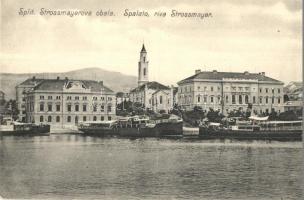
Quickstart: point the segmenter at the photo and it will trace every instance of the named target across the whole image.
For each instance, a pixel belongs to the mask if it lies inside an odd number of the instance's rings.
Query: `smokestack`
[[[199,74],[201,71],[200,69],[196,69],[195,72],[195,74]]]

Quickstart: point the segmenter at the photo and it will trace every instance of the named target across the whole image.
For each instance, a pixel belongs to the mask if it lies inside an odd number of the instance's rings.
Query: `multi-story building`
[[[196,70],[194,75],[178,82],[178,101],[181,108],[188,110],[193,109],[196,105],[207,111],[211,108],[215,110],[219,110],[225,115],[234,110],[238,110],[240,109],[244,111],[248,108],[248,105],[252,105],[252,110],[256,113],[269,113],[273,110],[279,112],[283,112],[283,82],[274,79],[266,76],[264,72],[258,73],[250,73],[246,71],[244,73],[226,72],[219,72],[215,70],[211,71],[204,71]]]
[[[61,127],[78,124],[79,122],[90,121],[111,120],[116,118],[116,100],[115,93],[104,85],[102,81],[98,82],[89,80],[70,80],[66,78],[62,80],[58,78],[56,79],[44,79],[31,90],[26,93],[26,122],[48,123],[56,127]]]
[[[291,82],[284,87],[284,91],[285,95],[287,95],[289,101],[295,101],[302,100],[303,98],[303,84],[302,82],[298,82],[292,81],[294,82]]]
[[[152,110],[156,112],[162,111],[166,111],[166,112],[170,111],[173,107],[174,103],[173,87],[168,87],[162,84],[155,81],[149,82],[148,66],[147,53],[144,44],[140,53],[140,59],[138,65],[138,86],[130,91],[130,102],[136,102],[142,104],[144,108]]]
[[[44,80],[42,79],[37,79],[34,75],[33,78],[30,78],[21,83],[15,87],[16,89],[16,97],[17,107],[19,112],[18,116],[18,120],[24,122],[26,121],[26,108],[25,110],[26,103],[25,101],[26,93],[32,89],[42,81]]]

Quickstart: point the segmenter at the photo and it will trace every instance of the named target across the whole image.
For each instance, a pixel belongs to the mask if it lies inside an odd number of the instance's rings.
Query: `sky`
[[[177,82],[194,74],[195,69],[235,72],[242,72],[247,71],[255,73],[264,72],[269,76],[287,83],[291,81],[302,81],[302,0],[248,0],[244,1],[234,0],[193,0],[187,1],[169,0],[165,2],[158,0],[143,1],[137,0],[127,1],[85,0],[81,1],[71,0],[58,1],[54,0],[1,0],[1,59],[0,72],[13,73],[62,72],[90,67],[97,67],[111,71],[116,71],[124,74],[137,76],[139,56],[143,41],[148,52],[150,81],[154,80],[169,85]],[[43,16],[39,14],[41,8],[52,10],[85,10],[92,11],[92,16],[87,17],[81,16]],[[172,11],[185,12],[212,13],[212,17],[202,19],[198,18],[192,18],[170,17]],[[124,17],[125,8],[131,11],[148,11],[151,17]],[[100,17],[94,14],[100,10],[112,10],[115,16]],[[29,9],[34,9],[35,15],[19,16],[20,8]],[[152,16],[159,10],[167,13],[165,18]]]

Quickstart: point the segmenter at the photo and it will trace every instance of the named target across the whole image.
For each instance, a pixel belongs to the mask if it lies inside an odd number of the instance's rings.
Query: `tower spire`
[[[144,43],[143,45],[140,54],[140,59],[138,63],[138,84],[139,86],[144,84],[148,82],[149,81],[148,74],[148,67],[147,52],[145,48]]]

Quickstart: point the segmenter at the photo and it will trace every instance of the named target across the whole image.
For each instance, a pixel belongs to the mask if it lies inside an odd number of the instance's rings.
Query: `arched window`
[[[235,95],[232,95],[232,104],[235,104],[236,102],[236,100]]]
[[[146,76],[146,68],[144,68],[143,75]]]
[[[44,121],[44,117],[42,116],[40,116],[40,122],[43,122]]]
[[[56,122],[60,122],[60,116],[56,116]]]
[[[242,101],[242,97],[243,96],[239,95],[239,104],[240,104],[244,103]]]
[[[52,122],[52,116],[48,116],[48,122]]]
[[[71,122],[71,116],[68,116],[67,118],[67,122]]]
[[[97,117],[95,115],[93,118],[93,121],[96,121],[97,119]]]
[[[248,95],[246,95],[245,98],[245,103],[248,104],[249,102]]]

